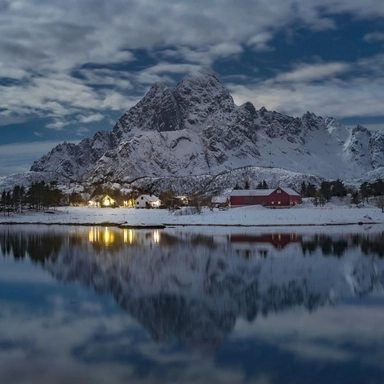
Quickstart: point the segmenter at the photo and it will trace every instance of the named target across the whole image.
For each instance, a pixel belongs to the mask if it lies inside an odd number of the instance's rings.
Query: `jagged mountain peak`
[[[384,165],[384,134],[372,133],[360,125],[353,129],[344,126],[332,118],[322,118],[309,111],[300,117],[292,117],[276,111],[269,111],[263,106],[258,111],[251,102],[236,106],[230,93],[221,83],[217,74],[210,69],[204,68],[182,78],[174,89],[163,83],[155,83],[141,100],[121,117],[110,132],[97,133],[94,138],[84,140],[78,145],[61,144],[34,164],[30,170],[57,172],[69,178],[97,182],[118,180],[128,182],[140,177],[180,177],[202,175],[215,175],[244,167],[281,167],[291,171],[310,174],[326,178],[356,179]]]
[[[358,126],[357,124],[357,126],[353,128],[352,133],[353,134],[357,134],[355,133],[359,132],[363,133],[369,136],[371,136],[371,132],[365,127],[359,124]]]
[[[255,118],[257,118],[258,115],[255,106],[249,101],[248,101],[241,105],[241,109],[242,108],[246,110]]]
[[[217,113],[230,113],[236,108],[232,97],[227,90],[221,83],[217,75],[214,71],[205,68],[197,72],[185,76],[177,85],[174,90],[174,95],[180,108],[186,127],[192,128],[197,127],[201,127],[209,118],[213,117],[217,118]]]

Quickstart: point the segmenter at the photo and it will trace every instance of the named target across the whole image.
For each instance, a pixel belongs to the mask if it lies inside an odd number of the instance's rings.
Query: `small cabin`
[[[211,200],[211,206],[215,208],[219,208],[221,210],[225,210],[229,208],[230,206],[230,200],[229,196],[213,196]]]
[[[135,201],[135,208],[148,208],[146,209],[155,208],[159,208],[161,203],[161,202],[157,196],[144,194],[138,197]]]

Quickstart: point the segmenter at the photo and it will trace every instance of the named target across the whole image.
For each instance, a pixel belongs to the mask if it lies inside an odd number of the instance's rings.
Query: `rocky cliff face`
[[[164,84],[154,84],[142,100],[123,115],[110,132],[100,131],[91,139],[86,139],[77,145],[63,143],[33,164],[31,171],[55,172],[71,179],[93,181],[130,181],[147,176],[155,177],[213,175],[247,166],[280,167],[291,171],[305,173],[327,178],[356,179],[373,171],[377,174],[384,165],[384,135],[379,132],[372,132],[361,126],[352,129],[343,126],[331,118],[323,118],[308,112],[301,117],[292,117],[262,108],[258,110],[249,102],[236,107],[230,94],[219,81],[217,74],[207,68],[184,77],[174,89]]]

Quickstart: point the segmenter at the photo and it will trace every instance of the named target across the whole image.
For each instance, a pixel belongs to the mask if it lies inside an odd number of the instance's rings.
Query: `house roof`
[[[140,195],[136,200],[143,198],[144,199],[151,202],[154,202],[159,200],[159,198],[154,195],[150,195],[144,194],[142,195]]]
[[[300,194],[292,189],[291,188],[281,187],[279,188],[281,189],[285,192],[291,196],[300,196]]]
[[[212,203],[227,203],[228,201],[228,196],[213,196],[211,200]]]
[[[112,201],[116,201],[108,195],[97,195],[95,196],[91,199],[88,201],[95,202],[99,202],[103,200],[108,198],[109,199]]]
[[[230,193],[230,196],[267,196],[271,194],[275,189],[257,189],[255,190],[235,190]]]

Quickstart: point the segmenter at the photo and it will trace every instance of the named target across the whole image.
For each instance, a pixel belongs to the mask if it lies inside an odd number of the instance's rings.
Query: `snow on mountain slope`
[[[213,175],[243,167],[276,167],[299,173],[311,174],[317,177],[330,179],[357,180],[384,166],[384,135],[379,132],[371,132],[359,125],[353,129],[343,126],[332,118],[323,118],[308,112],[301,117],[292,117],[262,108],[258,110],[249,102],[239,106],[235,105],[231,96],[220,82],[218,76],[211,69],[204,69],[186,76],[172,89],[165,84],[155,83],[142,100],[123,115],[110,132],[99,131],[92,139],[86,139],[77,145],[63,143],[33,164],[31,170],[57,172],[71,179],[94,182],[117,181],[129,182],[140,177],[180,177],[202,175]]]

